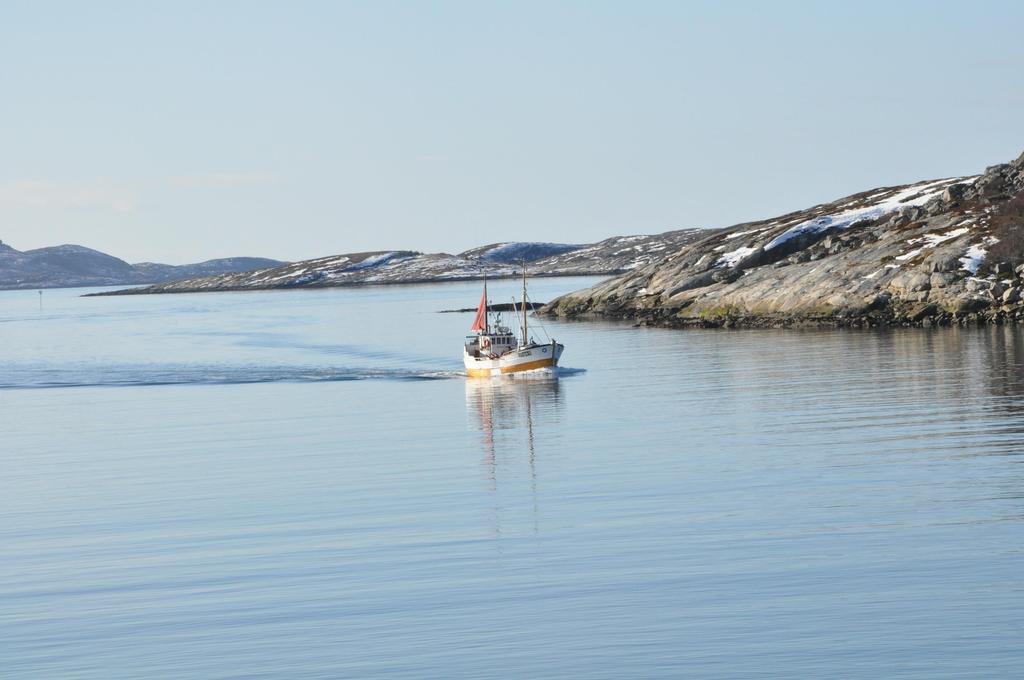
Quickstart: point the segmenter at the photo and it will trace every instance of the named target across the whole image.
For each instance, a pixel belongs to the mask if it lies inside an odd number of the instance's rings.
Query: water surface
[[[615,323],[542,322],[566,348],[560,377],[534,380],[461,379],[460,343],[473,315],[435,313],[475,303],[478,285],[455,283],[424,286],[81,299],[76,291],[35,292],[0,292],[0,401],[3,472],[0,489],[0,676],[24,678],[481,677],[1013,677],[1022,665],[1024,469],[1024,334],[1015,328],[872,331],[665,331]],[[537,300],[580,287],[588,280],[540,279],[532,286]],[[514,295],[516,282],[491,284],[496,302]]]

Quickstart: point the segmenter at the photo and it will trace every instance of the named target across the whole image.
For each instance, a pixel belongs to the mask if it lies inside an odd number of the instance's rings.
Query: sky
[[[134,262],[183,263],[239,255],[295,260],[340,253],[393,249],[454,253],[488,243],[516,240],[586,243],[617,235],[728,225],[773,216],[878,186],[975,173],[1024,152],[1024,39],[1024,2],[809,2],[487,2],[228,2],[61,2],[4,0],[0,5],[0,239],[20,250],[76,242]]]

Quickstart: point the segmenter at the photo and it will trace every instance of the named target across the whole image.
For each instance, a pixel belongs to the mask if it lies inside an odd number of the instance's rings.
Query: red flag
[[[470,330],[475,331],[483,331],[486,327],[486,309],[487,305],[486,300],[486,293],[484,293],[481,298],[474,322]]]

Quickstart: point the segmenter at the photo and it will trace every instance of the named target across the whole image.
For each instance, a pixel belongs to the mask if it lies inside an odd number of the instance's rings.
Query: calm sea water
[[[77,291],[33,292],[0,292],[0,676],[16,678],[275,678],[1018,677],[1024,664],[1024,335],[1019,329],[790,332],[636,330],[627,324],[543,322],[567,350],[557,379],[470,381],[459,377],[461,342],[472,315],[435,312],[476,303],[476,283],[426,286],[116,298],[80,298]],[[535,280],[537,300],[585,285],[586,280]],[[491,285],[496,302],[515,294],[511,282]]]

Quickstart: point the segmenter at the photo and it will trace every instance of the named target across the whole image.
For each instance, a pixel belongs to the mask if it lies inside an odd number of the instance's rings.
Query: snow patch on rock
[[[938,196],[947,188],[954,185],[972,183],[977,177],[963,177],[916,184],[890,195],[890,189],[879,190],[875,192],[873,201],[868,204],[830,215],[820,216],[800,223],[775,238],[763,248],[768,251],[800,235],[811,233],[818,233],[830,229],[845,229],[859,222],[878,219],[905,207],[919,207]]]
[[[733,267],[739,262],[756,251],[756,248],[750,247],[741,247],[737,249],[723,254],[715,263],[714,267]]]

